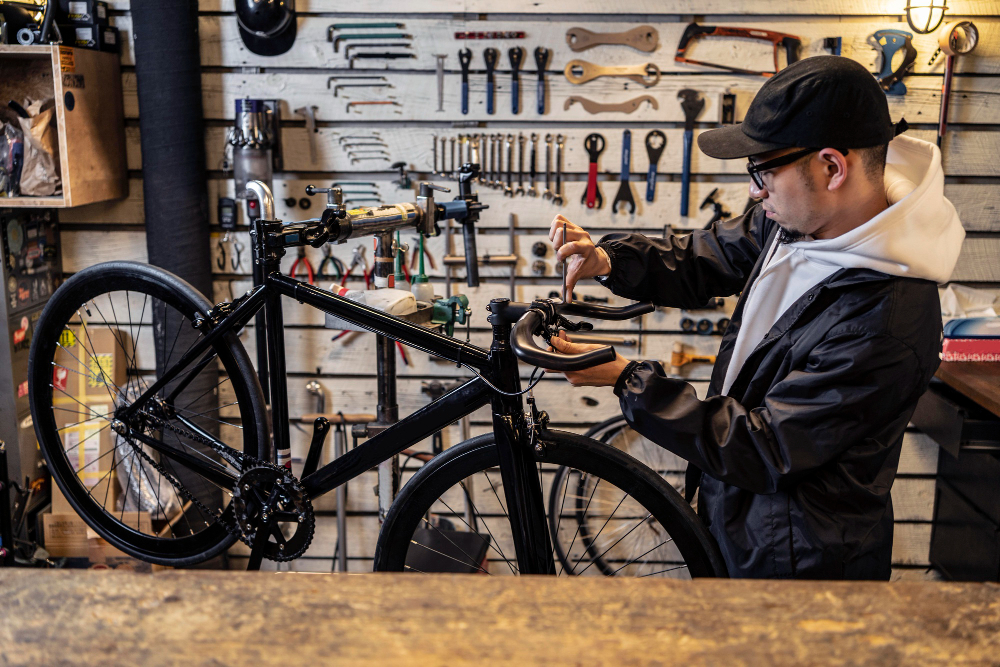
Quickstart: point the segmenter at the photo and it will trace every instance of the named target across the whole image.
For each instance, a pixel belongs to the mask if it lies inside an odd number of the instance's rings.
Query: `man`
[[[916,403],[939,364],[941,323],[937,284],[949,280],[965,235],[953,206],[943,196],[942,157],[934,144],[899,135],[907,125],[891,123],[885,96],[866,68],[846,58],[822,55],[794,63],[766,82],[750,105],[744,123],[700,134],[700,150],[718,159],[749,158],[750,195],[762,201],[745,214],[691,234],[658,239],[623,232],[605,236],[596,246],[584,230],[567,222],[557,216],[550,232],[559,259],[568,258],[569,290],[580,278],[595,277],[619,296],[692,310],[716,296],[742,294],[722,341],[706,400],[699,400],[691,384],[671,378],[657,361],[629,362],[626,358],[566,376],[575,385],[614,386],[627,421],[639,433],[690,461],[689,488],[700,478],[699,512],[720,545],[732,577],[889,579],[894,518],[889,493],[897,468],[903,434]],[[556,350],[572,354],[595,347],[553,339]]]

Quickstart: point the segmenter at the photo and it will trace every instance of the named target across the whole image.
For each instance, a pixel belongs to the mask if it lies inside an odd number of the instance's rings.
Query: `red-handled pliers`
[[[310,285],[314,284],[314,277],[315,273],[312,265],[305,252],[305,247],[301,245],[298,249],[298,254],[290,269],[289,275],[292,277],[297,277],[300,263],[305,267],[308,282]]]

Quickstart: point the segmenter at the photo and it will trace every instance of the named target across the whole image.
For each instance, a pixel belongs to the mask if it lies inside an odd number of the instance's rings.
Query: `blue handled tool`
[[[630,207],[629,214],[634,214],[636,210],[636,205],[632,193],[629,179],[630,175],[631,133],[627,128],[623,133],[622,144],[622,157],[620,177],[620,186],[612,206],[612,212],[616,214],[619,203],[627,203]]]
[[[511,66],[512,76],[511,92],[512,98],[512,113],[515,115],[519,114],[519,73],[525,51],[520,47],[514,47],[508,50],[508,54]]]
[[[545,81],[544,76],[545,70],[550,54],[549,49],[542,47],[536,47],[534,54],[538,76],[536,93],[537,105],[537,113],[542,116],[545,112]]]
[[[681,204],[680,216],[688,217],[691,167],[691,160],[693,140],[693,129],[698,116],[704,109],[705,101],[698,92],[692,89],[682,89],[678,94],[685,117],[685,129],[683,137],[683,155]]]
[[[486,98],[487,114],[493,115],[495,111],[494,104],[494,100],[495,78],[494,74],[499,52],[494,47],[489,47],[484,50],[484,59],[486,64],[487,80],[487,100]]]
[[[462,71],[461,88],[461,107],[462,114],[468,114],[469,108],[469,80],[468,82],[469,68],[472,57],[472,52],[468,47],[459,51],[459,59]]]

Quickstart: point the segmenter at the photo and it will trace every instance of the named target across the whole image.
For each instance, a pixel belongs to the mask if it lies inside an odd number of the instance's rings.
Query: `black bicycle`
[[[477,263],[472,225],[481,206],[470,188],[478,166],[465,165],[456,201],[435,203],[433,186],[423,183],[416,203],[347,211],[337,189],[327,189],[328,205],[320,219],[286,225],[274,219],[271,193],[261,182],[248,185],[261,204],[262,218],[252,224],[255,287],[239,298],[213,306],[188,283],[162,270],[132,262],[108,262],[79,271],[57,290],[38,321],[32,345],[29,391],[36,434],[54,480],[71,505],[96,532],[120,550],[144,560],[172,566],[192,565],[222,553],[238,539],[251,546],[251,567],[263,558],[287,562],[307,551],[316,525],[311,502],[488,403],[492,408],[494,432],[454,446],[424,465],[405,485],[385,518],[374,554],[375,570],[557,573],[547,516],[555,516],[552,534],[568,547],[567,573],[681,577],[727,575],[717,544],[688,505],[659,475],[626,454],[589,438],[548,429],[546,414],[523,404],[518,358],[536,367],[571,370],[606,362],[615,354],[610,346],[580,355],[558,355],[541,349],[532,338],[582,326],[566,318],[627,319],[651,310],[647,303],[620,308],[542,300],[527,304],[497,298],[489,304],[492,344],[488,350],[354,302],[278,272],[284,249],[376,235],[381,260],[392,256],[392,232],[409,226],[432,236],[444,218],[458,219],[466,228],[467,275],[471,281]],[[395,355],[393,340],[451,361],[476,376],[396,423],[383,425],[374,436],[323,467],[297,478],[291,473],[281,297],[307,304],[380,335],[380,354]],[[237,336],[255,318],[258,372]],[[107,400],[82,402],[67,383],[96,387]],[[571,471],[571,483],[552,484],[561,466]],[[376,270],[391,270],[391,262],[376,262]]]

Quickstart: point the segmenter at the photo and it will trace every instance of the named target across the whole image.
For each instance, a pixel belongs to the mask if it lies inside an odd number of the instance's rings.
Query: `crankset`
[[[312,505],[304,489],[290,472],[276,465],[261,462],[243,472],[233,492],[233,504],[234,512],[244,540],[253,548],[257,546],[257,540],[266,540],[262,553],[265,558],[276,561],[289,561],[299,557],[307,550],[313,538],[315,527],[315,518]]]

